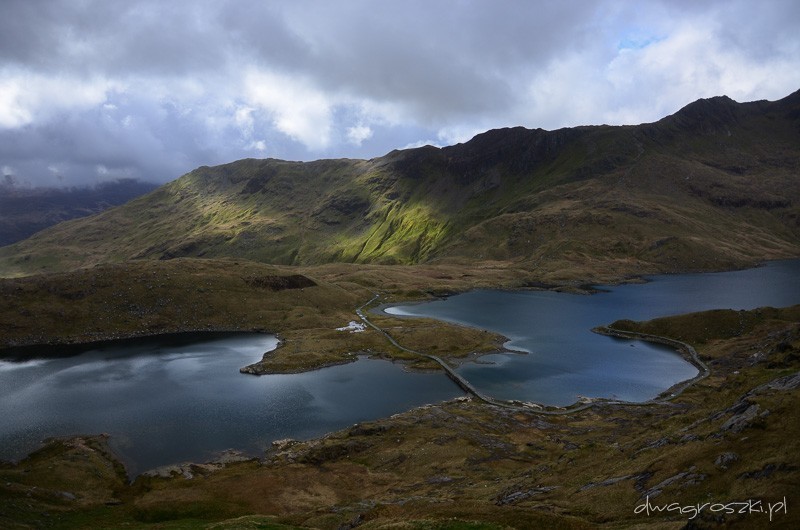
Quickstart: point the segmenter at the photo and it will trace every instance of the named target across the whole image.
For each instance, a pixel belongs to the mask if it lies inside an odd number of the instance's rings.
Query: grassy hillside
[[[256,263],[221,260],[195,260],[180,259],[167,262],[142,260],[121,265],[105,265],[70,273],[60,273],[0,281],[0,292],[5,304],[0,313],[4,327],[0,344],[7,345],[19,344],[83,342],[125,336],[211,329],[218,330],[260,330],[279,331],[290,317],[294,327],[315,326],[335,327],[348,318],[361,299],[367,299],[371,296],[367,290],[348,290],[276,267]]]
[[[306,265],[339,262],[395,264],[506,262],[534,272],[543,282],[632,273],[719,269],[800,255],[800,91],[780,101],[739,104],[725,97],[701,100],[656,123],[624,127],[598,126],[547,131],[518,128],[488,131],[466,143],[440,149],[429,147],[393,152],[373,160],[324,160],[306,163],[271,160],[244,160],[216,167],[202,167],[126,205],[89,218],[64,223],[17,244],[0,249],[0,275],[11,276],[68,269],[135,259],[170,259],[180,257],[233,257],[283,265]]]
[[[0,358],[25,358],[43,353],[40,345],[53,345],[56,353],[68,352],[73,344],[158,334],[200,331],[260,331],[280,334],[281,346],[266,355],[256,368],[259,373],[297,372],[356,360],[356,353],[372,354],[407,362],[414,368],[437,369],[431,363],[386,344],[385,337],[370,329],[359,334],[336,331],[358,317],[354,310],[374,297],[373,287],[379,285],[384,293],[390,288],[394,299],[427,296],[424,290],[441,292],[493,284],[518,286],[522,278],[506,270],[486,270],[478,277],[461,275],[442,267],[399,268],[382,266],[353,267],[332,265],[306,269],[272,266],[243,260],[182,258],[171,260],[138,260],[71,271],[0,280],[0,324]],[[504,341],[499,336],[479,330],[420,319],[411,321],[375,316],[375,320],[401,337],[405,345],[450,358],[460,357],[476,352],[496,351]]]

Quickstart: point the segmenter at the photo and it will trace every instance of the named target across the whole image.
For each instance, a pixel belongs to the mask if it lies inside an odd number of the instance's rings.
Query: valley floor
[[[181,466],[167,476],[140,476],[131,482],[101,436],[54,441],[18,464],[0,466],[0,526],[11,528],[95,528],[99,527],[162,528],[353,528],[684,528],[690,521],[693,528],[792,528],[800,523],[795,505],[800,494],[800,427],[796,412],[800,403],[800,306],[783,309],[762,309],[746,312],[714,311],[641,323],[619,322],[619,329],[675,338],[694,345],[711,373],[668,403],[642,405],[598,404],[565,416],[542,415],[532,410],[503,408],[467,399],[426,406],[309,441],[282,441],[261,459]]]

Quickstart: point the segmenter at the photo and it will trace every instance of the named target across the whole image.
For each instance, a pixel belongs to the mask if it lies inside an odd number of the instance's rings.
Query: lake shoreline
[[[58,343],[52,342],[12,346],[0,348],[0,361],[19,363],[31,360],[52,359],[77,356],[88,351],[113,347],[123,342],[140,342],[144,344],[151,342],[163,342],[179,344],[196,342],[196,337],[202,336],[209,339],[222,338],[243,334],[266,335],[277,335],[263,330],[201,329],[188,329],[173,332],[146,334],[137,334],[129,336],[118,336],[110,333],[106,338],[84,342],[76,342]]]
[[[407,320],[426,319],[482,330],[514,338],[499,351],[504,354],[523,350],[533,355],[530,361],[516,361],[499,357],[477,365],[501,363],[498,369],[467,367],[458,371],[486,397],[507,401],[532,403],[538,406],[573,407],[578,399],[583,402],[604,400],[640,403],[663,398],[690,384],[707,371],[689,346],[661,337],[640,337],[645,343],[666,345],[680,361],[664,373],[670,359],[650,348],[646,357],[591,341],[576,338],[592,328],[609,326],[597,323],[597,318],[605,318],[598,311],[610,311],[606,316],[611,320],[628,319],[650,319],[671,314],[729,307],[745,309],[765,305],[781,307],[795,303],[797,290],[790,287],[797,260],[777,260],[755,268],[705,274],[665,275],[643,278],[644,287],[624,285],[613,289],[598,289],[604,298],[588,305],[574,300],[563,299],[549,289],[521,290],[499,289],[478,289],[442,297],[432,301],[422,300],[381,304],[369,310],[371,314]],[[625,362],[606,384],[590,375],[590,364],[621,363],[624,358]],[[769,292],[762,282],[783,282],[785,295],[757,295]],[[526,381],[531,382],[526,391],[510,391],[500,387],[502,380],[514,381],[517,389]],[[729,282],[742,282],[749,287],[743,297],[730,288]],[[568,395],[566,379],[561,379],[563,373],[569,373],[577,391],[575,396]],[[593,358],[573,354],[586,348],[595,348]],[[555,333],[569,333],[574,339],[559,343]],[[556,389],[546,378],[565,382]],[[645,303],[643,296],[652,296],[659,304]],[[645,361],[641,372],[634,368],[640,359]],[[704,294],[697,298],[697,289],[707,284]],[[513,308],[508,315],[499,312],[506,307]],[[571,314],[579,316],[578,320],[564,319]],[[533,385],[534,378],[545,385]],[[469,364],[461,358],[460,367]],[[483,357],[471,355],[467,360]],[[566,353],[566,361],[558,360]],[[710,287],[714,296],[706,292]]]
[[[56,519],[65,527],[118,527],[128,524],[255,526],[337,528],[361,520],[371,527],[386,521],[442,520],[475,521],[518,528],[537,527],[603,528],[685,524],[687,515],[663,514],[658,518],[633,511],[648,496],[690,507],[703,495],[711,502],[749,498],[770,501],[797,497],[798,471],[793,460],[800,437],[797,422],[791,421],[797,406],[800,306],[792,310],[754,311],[746,313],[759,325],[732,339],[719,329],[697,348],[702,360],[713,366],[713,376],[687,389],[673,404],[638,406],[599,403],[573,415],[547,415],[535,410],[504,409],[460,397],[358,424],[303,441],[296,439],[273,445],[256,459],[230,454],[231,463],[179,464],[128,477],[100,438],[78,438],[73,442],[56,441],[14,466],[0,466],[0,503],[6,516],[38,527]],[[769,525],[759,514],[727,515],[724,522],[744,527]],[[691,315],[703,328],[717,321],[716,312]],[[791,511],[779,514],[778,526],[790,525],[799,518]],[[659,329],[681,329],[685,319],[672,318]],[[753,347],[765,352],[758,364],[752,362]],[[308,496],[312,491],[325,491],[325,496]],[[720,520],[701,519],[717,526]],[[197,506],[211,506],[200,513]]]
[[[632,404],[659,404],[674,399],[689,387],[711,375],[711,370],[700,358],[695,348],[688,343],[667,337],[632,331],[617,330],[610,325],[595,327],[590,331],[606,336],[632,340],[640,340],[668,346],[698,369],[698,374],[692,378],[675,384],[650,400],[641,402],[635,402]]]

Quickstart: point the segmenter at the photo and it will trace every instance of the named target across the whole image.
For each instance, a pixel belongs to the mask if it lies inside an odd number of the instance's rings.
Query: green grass
[[[716,310],[656,319],[645,322],[636,322],[628,320],[623,320],[612,323],[610,327],[616,329],[626,331],[634,331],[647,334],[670,337],[685,342],[698,345],[703,345],[714,340],[731,339],[745,335],[771,319],[780,318],[800,320],[800,306],[785,309],[761,308],[749,311],[721,310]]]

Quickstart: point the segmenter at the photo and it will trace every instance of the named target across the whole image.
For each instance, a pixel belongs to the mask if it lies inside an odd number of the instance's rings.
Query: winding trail
[[[356,309],[356,313],[363,322],[380,333],[394,346],[403,351],[429,359],[437,363],[444,369],[446,373],[461,389],[483,401],[489,403],[496,404],[494,399],[484,395],[475,388],[465,379],[454,371],[444,360],[437,356],[410,349],[400,344],[387,332],[370,321],[363,312],[363,308],[369,305],[381,296],[376,294],[373,298],[362,306]]]
[[[602,398],[586,398],[567,407],[550,408],[537,403],[500,400],[484,394],[478,390],[468,381],[453,370],[451,366],[438,356],[414,350],[401,345],[386,331],[369,320],[364,309],[380,298],[380,294],[374,293],[374,297],[355,310],[359,318],[368,326],[383,335],[392,345],[401,350],[433,361],[441,366],[449,378],[463,390],[484,403],[505,408],[546,415],[565,415],[582,411],[594,406],[609,405],[638,406],[663,405],[671,405],[671,400],[677,397],[688,387],[710,375],[710,370],[690,344],[670,338],[636,332],[616,330],[608,327],[599,327],[591,330],[595,333],[627,339],[641,340],[668,345],[684,355],[700,372],[693,378],[673,386],[655,398],[642,402],[632,402]]]

